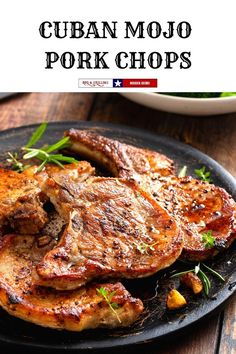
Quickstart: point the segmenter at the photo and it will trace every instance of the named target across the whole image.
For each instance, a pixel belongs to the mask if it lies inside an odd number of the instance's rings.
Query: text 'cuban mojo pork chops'
[[[178,222],[184,236],[184,246],[182,256],[190,260],[200,261],[214,255],[220,250],[227,248],[235,238],[236,234],[235,219],[235,203],[226,191],[221,188],[209,183],[196,180],[190,177],[178,178],[174,174],[173,162],[165,156],[153,151],[137,148],[90,132],[71,129],[65,134],[70,137],[72,144],[70,149],[75,152],[94,160],[103,165],[112,172],[114,176],[134,179],[145,190],[150,192],[156,199]],[[210,230],[215,240],[214,246],[207,248],[203,240],[202,234]]]
[[[135,183],[122,179],[113,178],[91,177],[82,183],[75,183],[71,180],[63,181],[62,171],[49,174],[45,171],[38,175],[38,180],[43,191],[48,196],[58,212],[68,223],[58,245],[51,251],[47,253],[42,261],[37,266],[37,271],[40,277],[38,284],[52,286],[58,289],[73,289],[82,285],[95,278],[108,277],[117,277],[132,278],[145,277],[171,265],[179,256],[182,250],[183,243],[182,236],[174,219],[148,194]]]
[[[0,240],[0,304],[9,314],[45,327],[75,331],[80,331],[84,329],[100,327],[111,327],[127,326],[134,322],[142,311],[143,307],[141,300],[133,298],[123,286],[121,283],[94,283],[85,287],[72,291],[57,291],[51,288],[41,287],[36,286],[34,279],[36,275],[35,267],[43,257],[55,244],[55,240],[52,239],[45,243],[45,236],[19,235],[5,235]],[[111,301],[116,304],[116,309],[113,313],[104,299],[96,290],[102,287],[110,294],[113,294]]]

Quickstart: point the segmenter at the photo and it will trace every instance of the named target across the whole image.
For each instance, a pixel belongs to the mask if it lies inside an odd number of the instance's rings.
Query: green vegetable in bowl
[[[196,98],[212,98],[225,97],[232,96],[236,95],[236,93],[232,92],[218,92],[214,93],[210,92],[198,92],[194,93],[188,92],[179,92],[181,93],[175,92],[167,92],[162,94],[168,95],[181,97]]]
[[[224,97],[235,96],[236,94],[236,92],[222,92],[220,95],[220,97]]]

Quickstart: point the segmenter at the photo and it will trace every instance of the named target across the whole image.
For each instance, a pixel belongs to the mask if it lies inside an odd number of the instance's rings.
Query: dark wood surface
[[[232,175],[236,178],[236,113],[223,116],[207,117],[187,117],[152,110],[131,102],[118,94],[62,93],[32,93],[28,94],[22,94],[0,101],[0,130],[45,121],[80,120],[89,120],[124,124],[149,130],[156,133],[168,135],[197,148],[212,157],[225,167]],[[236,353],[236,303],[235,298],[230,301],[222,312],[196,326],[187,333],[162,345],[155,345],[146,349],[151,354],[161,353],[166,354],[229,354]],[[10,353],[7,348],[0,348],[1,354]]]

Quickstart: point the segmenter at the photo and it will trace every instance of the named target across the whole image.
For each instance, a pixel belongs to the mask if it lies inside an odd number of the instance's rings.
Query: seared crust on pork
[[[112,327],[127,326],[133,323],[142,311],[143,307],[141,300],[133,298],[123,286],[121,283],[116,283],[92,284],[87,287],[83,287],[78,290],[63,292],[48,288],[36,286],[34,282],[35,274],[35,266],[42,258],[46,252],[52,248],[54,244],[53,240],[43,247],[40,246],[41,242],[39,238],[29,235],[6,235],[0,239],[0,305],[10,314],[21,319],[31,322],[41,326],[74,331],[79,331],[90,328],[103,327]],[[96,290],[103,286],[108,293],[115,292],[111,301],[117,304],[116,314],[112,311],[104,299]]]
[[[157,199],[164,208],[172,215],[179,220],[179,223],[184,233],[184,247],[182,256],[190,260],[202,261],[215,255],[220,251],[225,250],[232,242],[236,238],[235,217],[236,203],[224,189],[211,184],[188,177],[181,178],[171,177],[158,179],[161,184],[159,189],[154,192]],[[204,239],[203,234],[208,232],[214,239],[214,245],[210,246]]]
[[[166,176],[174,173],[174,164],[172,160],[157,152],[146,149],[138,148],[134,146],[125,144],[115,140],[107,138],[103,136],[92,133],[94,132],[71,129],[64,135],[69,136],[72,143],[70,149],[73,151],[91,159],[101,164],[113,173],[114,176],[122,178],[135,178],[134,173],[137,177],[140,175],[149,175],[153,173],[158,173],[162,176]]]
[[[183,243],[182,236],[175,221],[155,200],[152,196],[144,191],[135,183],[125,180],[113,178],[90,178],[85,183],[75,184],[71,181],[68,185],[59,184],[52,174],[42,188],[56,208],[58,212],[64,219],[69,221],[69,225],[65,230],[57,247],[46,254],[42,262],[37,265],[37,271],[40,277],[39,284],[52,286],[58,289],[72,289],[80,286],[95,278],[108,277],[121,277],[130,278],[145,277],[169,266],[178,258],[182,250]]]
[[[0,213],[0,228],[10,227],[15,231],[22,234],[32,233],[33,234],[38,233],[43,227],[47,221],[47,215],[43,208],[43,196],[37,182],[34,178],[31,178],[24,174],[20,174],[16,172],[7,170],[0,169],[0,206],[1,204]]]
[[[150,151],[136,148],[95,134],[90,132],[71,129],[65,134],[71,138],[72,144],[70,149],[75,152],[83,154],[91,158],[95,159],[109,169],[117,177],[127,177],[135,179],[138,184],[145,190],[153,195],[156,199],[178,222],[184,236],[184,243],[183,256],[190,260],[200,261],[213,256],[228,247],[235,238],[235,216],[236,204],[225,190],[214,185],[188,177],[184,178],[179,178],[173,175],[174,170],[172,161],[166,157],[157,153]],[[203,240],[202,234],[208,231],[210,231],[215,240],[214,247],[208,247]],[[137,150],[137,155],[133,152]]]

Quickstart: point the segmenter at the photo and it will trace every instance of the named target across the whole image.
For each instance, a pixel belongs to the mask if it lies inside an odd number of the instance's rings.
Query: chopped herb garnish
[[[195,173],[197,177],[199,177],[202,181],[210,183],[212,182],[211,177],[210,178],[211,173],[208,171],[206,171],[206,167],[204,166],[199,169],[195,169]]]
[[[193,268],[194,269],[189,269],[189,270],[173,274],[170,278],[178,277],[191,272],[191,273],[195,273],[200,279],[202,282],[204,291],[207,296],[209,295],[209,291],[211,287],[211,283],[208,277],[205,272],[201,269],[201,265],[202,266],[204,267],[216,277],[218,277],[221,281],[225,281],[225,279],[217,272],[203,263],[200,263]]]
[[[152,244],[148,244],[143,242],[139,244],[135,243],[135,245],[138,251],[142,254],[147,253],[149,249],[150,250],[153,251],[155,250],[154,246],[158,243],[158,241]]]
[[[178,177],[181,178],[185,177],[187,172],[187,166],[186,165],[182,167],[179,172]]]
[[[106,302],[120,323],[121,323],[121,321],[118,315],[116,310],[120,307],[119,306],[116,302],[112,302],[112,298],[115,296],[116,292],[116,291],[111,292],[107,291],[104,287],[100,287],[98,290],[98,288],[96,289],[98,294],[103,297]]]
[[[205,248],[211,248],[213,247],[215,243],[215,239],[212,235],[212,231],[210,230],[206,231],[208,232],[202,234],[202,241],[205,245]]]

